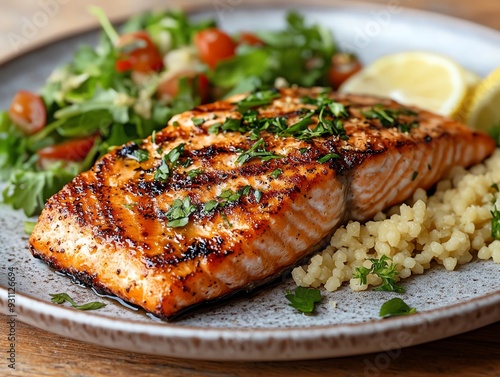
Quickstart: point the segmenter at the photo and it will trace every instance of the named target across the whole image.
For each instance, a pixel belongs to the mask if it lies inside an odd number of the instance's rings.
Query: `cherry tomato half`
[[[94,144],[95,140],[95,136],[69,140],[61,143],[43,148],[37,151],[38,156],[40,160],[48,160],[71,161],[75,162],[82,161],[90,151]]]
[[[246,44],[252,46],[264,46],[265,44],[262,40],[255,35],[251,33],[247,32],[242,32],[239,37],[239,43],[242,44]]]
[[[197,84],[196,91],[201,99],[202,103],[206,103],[209,97],[209,81],[207,77],[203,74],[190,70],[184,70],[186,71],[181,71],[169,78],[161,82],[158,87],[157,92],[160,98],[169,99],[174,98],[178,94],[179,86],[179,81],[184,78],[187,78],[188,84],[192,85],[193,80],[197,80]]]
[[[116,62],[115,66],[117,71],[122,72],[131,70],[145,73],[153,71],[160,71],[163,67],[163,62],[162,57],[158,49],[152,41],[148,34],[144,31],[135,32],[126,34],[121,36],[117,47],[121,49],[121,52]]]
[[[362,66],[358,59],[353,54],[343,53],[336,53],[332,58],[332,62],[329,71],[329,80],[332,87],[336,89],[345,81],[353,75],[361,70]]]
[[[229,35],[216,28],[209,28],[198,32],[195,36],[194,41],[201,60],[213,69],[219,61],[229,58],[235,55],[235,51],[236,45]]]
[[[9,109],[9,115],[12,121],[26,134],[31,135],[41,130],[46,124],[46,112],[45,105],[41,97],[31,92],[22,90],[15,95]]]

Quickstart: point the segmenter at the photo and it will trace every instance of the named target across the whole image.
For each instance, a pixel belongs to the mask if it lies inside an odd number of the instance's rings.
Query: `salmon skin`
[[[351,220],[367,220],[386,207],[404,201],[418,188],[429,189],[455,164],[467,167],[481,161],[494,151],[495,143],[490,137],[449,119],[419,109],[405,107],[390,100],[364,96],[342,95],[317,88],[309,89],[296,88],[259,92],[205,105],[175,116],[163,130],[137,144],[132,142],[114,150],[97,161],[92,169],[77,176],[58,193],[49,199],[30,238],[30,250],[35,257],[101,291],[115,295],[164,319],[169,319],[187,308],[257,286],[279,274],[322,246],[339,225]]]

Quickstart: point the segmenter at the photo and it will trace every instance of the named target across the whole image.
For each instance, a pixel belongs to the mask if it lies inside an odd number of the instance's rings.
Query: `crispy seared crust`
[[[173,118],[166,129],[156,135],[156,145],[148,137],[140,147],[149,151],[150,158],[142,163],[127,157],[139,146],[128,144],[101,158],[91,170],[80,175],[49,200],[30,239],[32,253],[58,269],[63,270],[106,292],[114,294],[163,318],[167,318],[192,305],[211,300],[256,285],[295,263],[316,248],[339,224],[351,219],[366,220],[383,208],[406,199],[417,187],[429,188],[454,165],[469,166],[482,160],[494,151],[495,143],[484,134],[471,131],[459,123],[417,109],[419,126],[404,133],[395,128],[384,128],[378,120],[367,119],[363,112],[378,104],[388,108],[402,108],[396,102],[374,98],[331,94],[338,101],[349,106],[350,118],[343,123],[349,139],[343,140],[335,136],[315,139],[309,142],[262,133],[268,150],[286,157],[265,162],[255,159],[240,166],[235,163],[239,149],[247,150],[255,143],[245,134],[230,132],[213,135],[206,132],[210,126],[227,118],[241,118],[233,103],[243,96],[202,106]],[[271,105],[258,109],[262,117],[285,116],[289,125],[299,121],[304,104],[299,99],[305,95],[317,96],[319,89],[287,89]],[[154,180],[154,174],[161,162],[161,156],[180,144],[185,143],[183,158],[190,158],[193,164],[186,168],[178,166],[166,182]],[[186,227],[168,228],[165,214],[175,200],[188,196],[197,208]],[[247,185],[253,186],[251,193],[217,211],[207,214],[202,209],[203,203],[215,199],[225,189],[236,191]],[[329,153],[336,153],[341,157],[322,164],[316,160]],[[188,178],[187,172],[197,167],[204,171],[196,177]],[[201,125],[195,126],[191,118],[209,119]],[[284,173],[273,179],[270,173],[279,168]],[[258,202],[253,190],[262,191],[262,198]]]

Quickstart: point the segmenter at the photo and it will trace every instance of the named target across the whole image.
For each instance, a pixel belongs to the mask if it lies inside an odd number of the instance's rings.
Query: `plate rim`
[[[173,338],[177,340],[196,339],[204,341],[214,341],[222,337],[226,340],[237,339],[237,342],[254,342],[254,345],[265,340],[274,339],[303,342],[309,340],[316,340],[320,337],[335,338],[341,336],[355,337],[366,334],[366,326],[375,326],[373,333],[395,330],[404,331],[423,324],[454,318],[465,318],[469,315],[493,309],[493,314],[480,316],[474,321],[469,321],[467,327],[459,330],[452,328],[446,333],[435,333],[431,336],[419,338],[412,345],[443,338],[493,323],[500,320],[500,289],[488,294],[455,304],[418,313],[412,316],[373,320],[365,322],[345,324],[317,325],[301,327],[253,328],[211,328],[188,325],[176,326],[174,322],[146,322],[123,318],[115,318],[97,313],[84,312],[51,303],[45,300],[16,292],[16,309],[20,308],[18,316],[19,320],[47,331],[78,340],[82,340],[100,345],[99,338],[82,338],[81,334],[77,334],[73,337],[65,331],[64,327],[50,326],[51,321],[36,319],[27,315],[37,308],[42,308],[37,314],[51,318],[56,321],[64,321],[98,330],[123,330],[124,325],[128,327],[124,332],[129,335],[143,334]],[[500,31],[466,20],[424,10],[402,7],[408,18],[427,18],[433,24],[460,25],[468,30],[472,29],[481,36],[500,41]],[[253,353],[233,355],[232,359],[249,361],[268,360],[289,360],[344,356],[377,351],[371,348],[359,351],[343,351],[328,349],[324,352],[315,351],[305,355],[257,355]],[[67,40],[97,30],[97,26],[75,30],[63,36],[48,40],[24,50],[0,63],[0,68],[45,46]],[[335,0],[328,4],[314,1],[312,6],[319,9],[374,10],[384,9],[387,5],[355,1]],[[240,8],[244,9],[271,9],[282,10],[290,7],[299,9],[307,6],[304,1],[295,1],[291,3],[272,2],[266,5],[250,3]],[[204,360],[227,360],[227,355],[212,354],[211,358],[204,354],[174,354],[160,350],[160,352],[145,352],[149,354]],[[7,312],[7,288],[0,285],[0,310]],[[183,8],[192,13],[200,12],[210,7],[211,3],[191,5]],[[130,350],[116,345],[111,348]]]
[[[261,8],[270,9],[281,9],[286,8],[291,9],[303,7],[322,9],[342,8],[351,9],[380,10],[388,7],[382,3],[373,3],[361,0],[329,0],[327,4],[324,0],[297,0],[287,1],[271,0],[268,2],[250,2],[238,7],[242,9],[250,9],[252,10]],[[54,35],[43,39],[6,56],[0,59],[0,69],[4,66],[30,53],[41,49],[49,45],[73,38],[83,34],[94,32],[100,29],[99,24],[81,26],[68,31],[63,35]],[[451,25],[464,25],[487,37],[500,40],[500,31],[488,26],[482,25],[475,22],[457,17],[421,9],[407,7],[399,5],[406,15],[410,13],[410,18],[414,15],[431,18],[435,21],[448,23]],[[192,3],[176,3],[175,8],[191,13],[206,11],[210,8],[213,9],[213,2],[208,2]],[[118,17],[112,20],[113,25],[121,24],[131,16],[126,17]]]
[[[405,316],[371,320],[367,322],[301,327],[263,328],[211,328],[188,325],[176,326],[174,322],[151,323],[121,318],[115,318],[98,313],[84,312],[65,306],[55,305],[46,301],[16,292],[16,316],[20,321],[47,331],[76,340],[116,349],[154,355],[198,360],[227,361],[229,352],[233,361],[273,361],[300,360],[348,356],[400,349],[444,338],[476,329],[500,321],[500,290],[488,294],[469,300],[448,306],[416,313],[410,316]],[[159,341],[165,344],[163,348],[132,348],[136,337],[140,338],[139,346],[150,340],[155,344]],[[7,290],[0,286],[0,309],[7,311]],[[265,352],[265,344],[279,345],[285,350],[281,353]],[[409,336],[411,341],[407,344],[397,343],[401,334]],[[297,352],[293,346],[308,345],[307,353]],[[337,345],[332,348],[325,347],[320,341],[330,341]],[[467,327],[459,326],[456,323],[467,319]],[[382,335],[383,340],[375,337],[376,341],[371,338],[373,334]],[[432,326],[442,329],[444,325],[445,331],[432,331]],[[367,343],[362,346],[355,344],[361,339]],[[244,350],[233,350],[236,345],[241,345]],[[72,332],[74,326],[85,331]],[[367,327],[371,328],[372,332],[366,332]],[[220,345],[211,348],[215,343]],[[192,349],[194,343],[196,348]]]

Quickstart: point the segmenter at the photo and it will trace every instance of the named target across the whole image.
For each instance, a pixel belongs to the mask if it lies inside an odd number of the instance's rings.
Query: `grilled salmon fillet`
[[[132,142],[103,156],[92,169],[79,175],[48,201],[30,238],[30,247],[33,255],[103,292],[113,294],[166,320],[196,304],[207,302],[262,283],[291,267],[322,246],[337,227],[349,220],[367,220],[386,207],[405,200],[418,188],[430,188],[454,165],[469,166],[481,161],[493,152],[496,144],[485,134],[470,130],[460,123],[418,109],[405,107],[387,99],[330,93],[318,88],[308,89],[294,88],[243,95],[199,107],[174,117],[162,131],[138,144]]]

